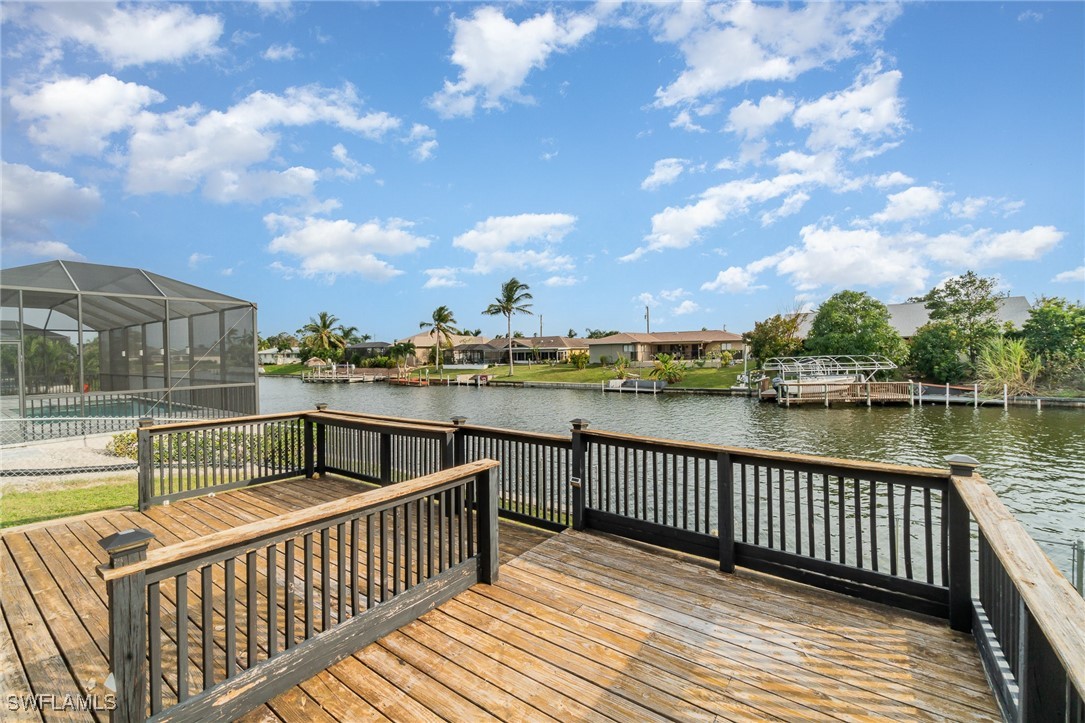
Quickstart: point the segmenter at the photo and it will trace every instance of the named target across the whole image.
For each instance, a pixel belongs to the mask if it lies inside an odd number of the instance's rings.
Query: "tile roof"
[[[585,340],[587,344],[627,344],[631,343],[654,344],[673,344],[739,342],[743,339],[741,335],[723,330],[702,330],[698,331],[679,331],[644,333],[620,333],[599,339],[593,339]]]

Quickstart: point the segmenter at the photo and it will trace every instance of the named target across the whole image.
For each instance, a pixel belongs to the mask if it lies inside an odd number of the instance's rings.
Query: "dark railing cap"
[[[155,539],[155,534],[143,528],[136,528],[115,533],[99,540],[100,546],[112,555],[148,546],[151,540]]]
[[[966,477],[971,476],[976,468],[980,466],[980,462],[971,456],[960,454],[945,456],[944,460],[950,464],[950,473],[955,476],[962,476]]]
[[[316,405],[316,409],[321,412],[325,411],[328,407],[328,403],[317,403]]]
[[[578,430],[582,429],[586,429],[590,423],[586,419],[578,418],[570,421],[573,426],[573,428]]]
[[[467,422],[467,418],[462,416],[456,416],[451,418],[453,425],[458,426],[462,426]]]
[[[138,426],[142,428],[152,426],[154,423],[154,419],[151,417],[140,417],[138,421]]]

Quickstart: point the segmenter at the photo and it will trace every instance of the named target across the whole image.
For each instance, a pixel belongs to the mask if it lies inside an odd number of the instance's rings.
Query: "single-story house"
[[[704,330],[644,333],[620,333],[598,339],[583,340],[588,345],[591,363],[602,363],[605,356],[607,362],[614,362],[619,355],[633,362],[644,362],[653,360],[658,354],[668,354],[680,360],[695,360],[707,358],[725,351],[731,353],[734,358],[741,358],[744,350],[742,336],[725,330]]]
[[[396,344],[407,342],[414,343],[415,353],[406,360],[408,365],[415,366],[435,363],[434,351],[437,344],[437,336],[426,331],[412,336],[396,340]],[[451,349],[442,338],[441,348],[445,355],[443,359],[452,359],[454,363],[461,363],[455,360],[454,349],[459,346],[473,344],[485,344],[489,338],[482,336],[478,337],[465,335],[451,334]]]
[[[917,330],[929,322],[929,314],[922,301],[896,304],[887,304],[890,325],[906,340],[915,336]],[[998,300],[997,320],[1000,326],[1008,323],[1020,330],[1029,317],[1031,306],[1025,296],[1012,296]],[[809,334],[817,311],[801,314],[798,338],[805,339]]]
[[[344,360],[350,360],[357,356],[363,359],[369,359],[388,355],[388,350],[391,346],[391,343],[380,341],[370,341],[346,346],[344,350]]]
[[[271,365],[294,364],[301,362],[300,347],[294,347],[288,350],[270,349],[257,351],[258,363],[262,365],[267,364]]]

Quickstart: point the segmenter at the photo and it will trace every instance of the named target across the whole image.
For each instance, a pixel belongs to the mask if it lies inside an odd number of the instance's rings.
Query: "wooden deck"
[[[702,562],[596,534],[566,532],[556,535],[504,522],[501,527],[501,580],[494,586],[479,585],[248,714],[248,720],[638,720],[846,719],[999,720],[999,715],[970,636],[951,632],[945,623],[748,572],[725,576]],[[10,712],[10,695],[54,695],[57,708],[67,696],[104,695],[108,645],[105,586],[93,569],[106,559],[96,540],[118,530],[142,525],[156,534],[159,546],[357,492],[359,485],[341,480],[281,482],[150,509],[147,513],[114,512],[32,526],[4,534],[0,552],[2,624],[0,628],[0,689],[5,719],[39,719]],[[44,720],[103,720],[108,713],[45,710]]]

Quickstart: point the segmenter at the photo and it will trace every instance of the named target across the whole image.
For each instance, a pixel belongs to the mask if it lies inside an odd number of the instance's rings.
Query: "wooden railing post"
[[[733,573],[735,568],[734,549],[734,500],[733,469],[730,452],[719,452],[717,458],[718,518],[717,522],[719,541],[719,567],[722,572]]]
[[[138,486],[138,506],[140,511],[146,511],[150,506],[150,501],[153,495],[153,465],[154,461],[153,440],[149,429],[153,424],[153,419],[149,417],[139,418],[137,434]]]
[[[572,427],[571,434],[571,475],[570,484],[574,485],[572,489],[573,495],[573,528],[579,530],[583,530],[586,523],[584,517],[587,501],[583,484],[585,477],[586,444],[583,438],[583,432],[589,427],[589,421],[580,418],[571,420]],[[578,488],[580,493],[578,502],[577,495]]]
[[[392,436],[390,432],[379,432],[379,470],[378,470],[379,482],[382,486],[391,484],[392,480]]]
[[[494,584],[498,579],[499,562],[498,537],[498,480],[490,468],[478,474],[476,481],[476,492],[478,496],[477,518],[479,547],[479,583]]]
[[[107,582],[109,627],[109,658],[116,698],[116,707],[111,713],[111,721],[142,721],[146,719],[147,679],[147,621],[145,572],[141,571]],[[116,533],[100,540],[99,544],[110,556],[108,568],[117,568],[146,559],[147,549],[154,535],[146,529],[134,529]]]
[[[949,620],[951,629],[964,632],[972,632],[972,585],[971,580],[970,513],[952,477],[971,478],[980,462],[966,455],[950,455],[945,458],[950,465],[950,478],[946,493],[948,497],[948,519],[943,524],[947,525],[948,555]]]
[[[303,420],[303,434],[304,476],[308,479],[313,479],[315,472],[315,448],[314,433],[315,423],[308,419]]]
[[[326,427],[328,426],[323,423],[316,423],[315,467],[315,475],[323,479],[326,473]],[[323,403],[316,404],[317,412],[324,412],[327,408],[327,404]]]
[[[466,436],[462,427],[467,423],[467,417],[458,416],[450,419],[455,428],[453,441],[454,451],[453,456],[454,464],[458,466],[466,463]]]
[[[585,528],[584,514],[585,508],[585,504],[582,480],[578,477],[574,477],[570,479],[571,491],[571,502],[572,506],[571,517],[571,525],[574,530],[581,531]]]

